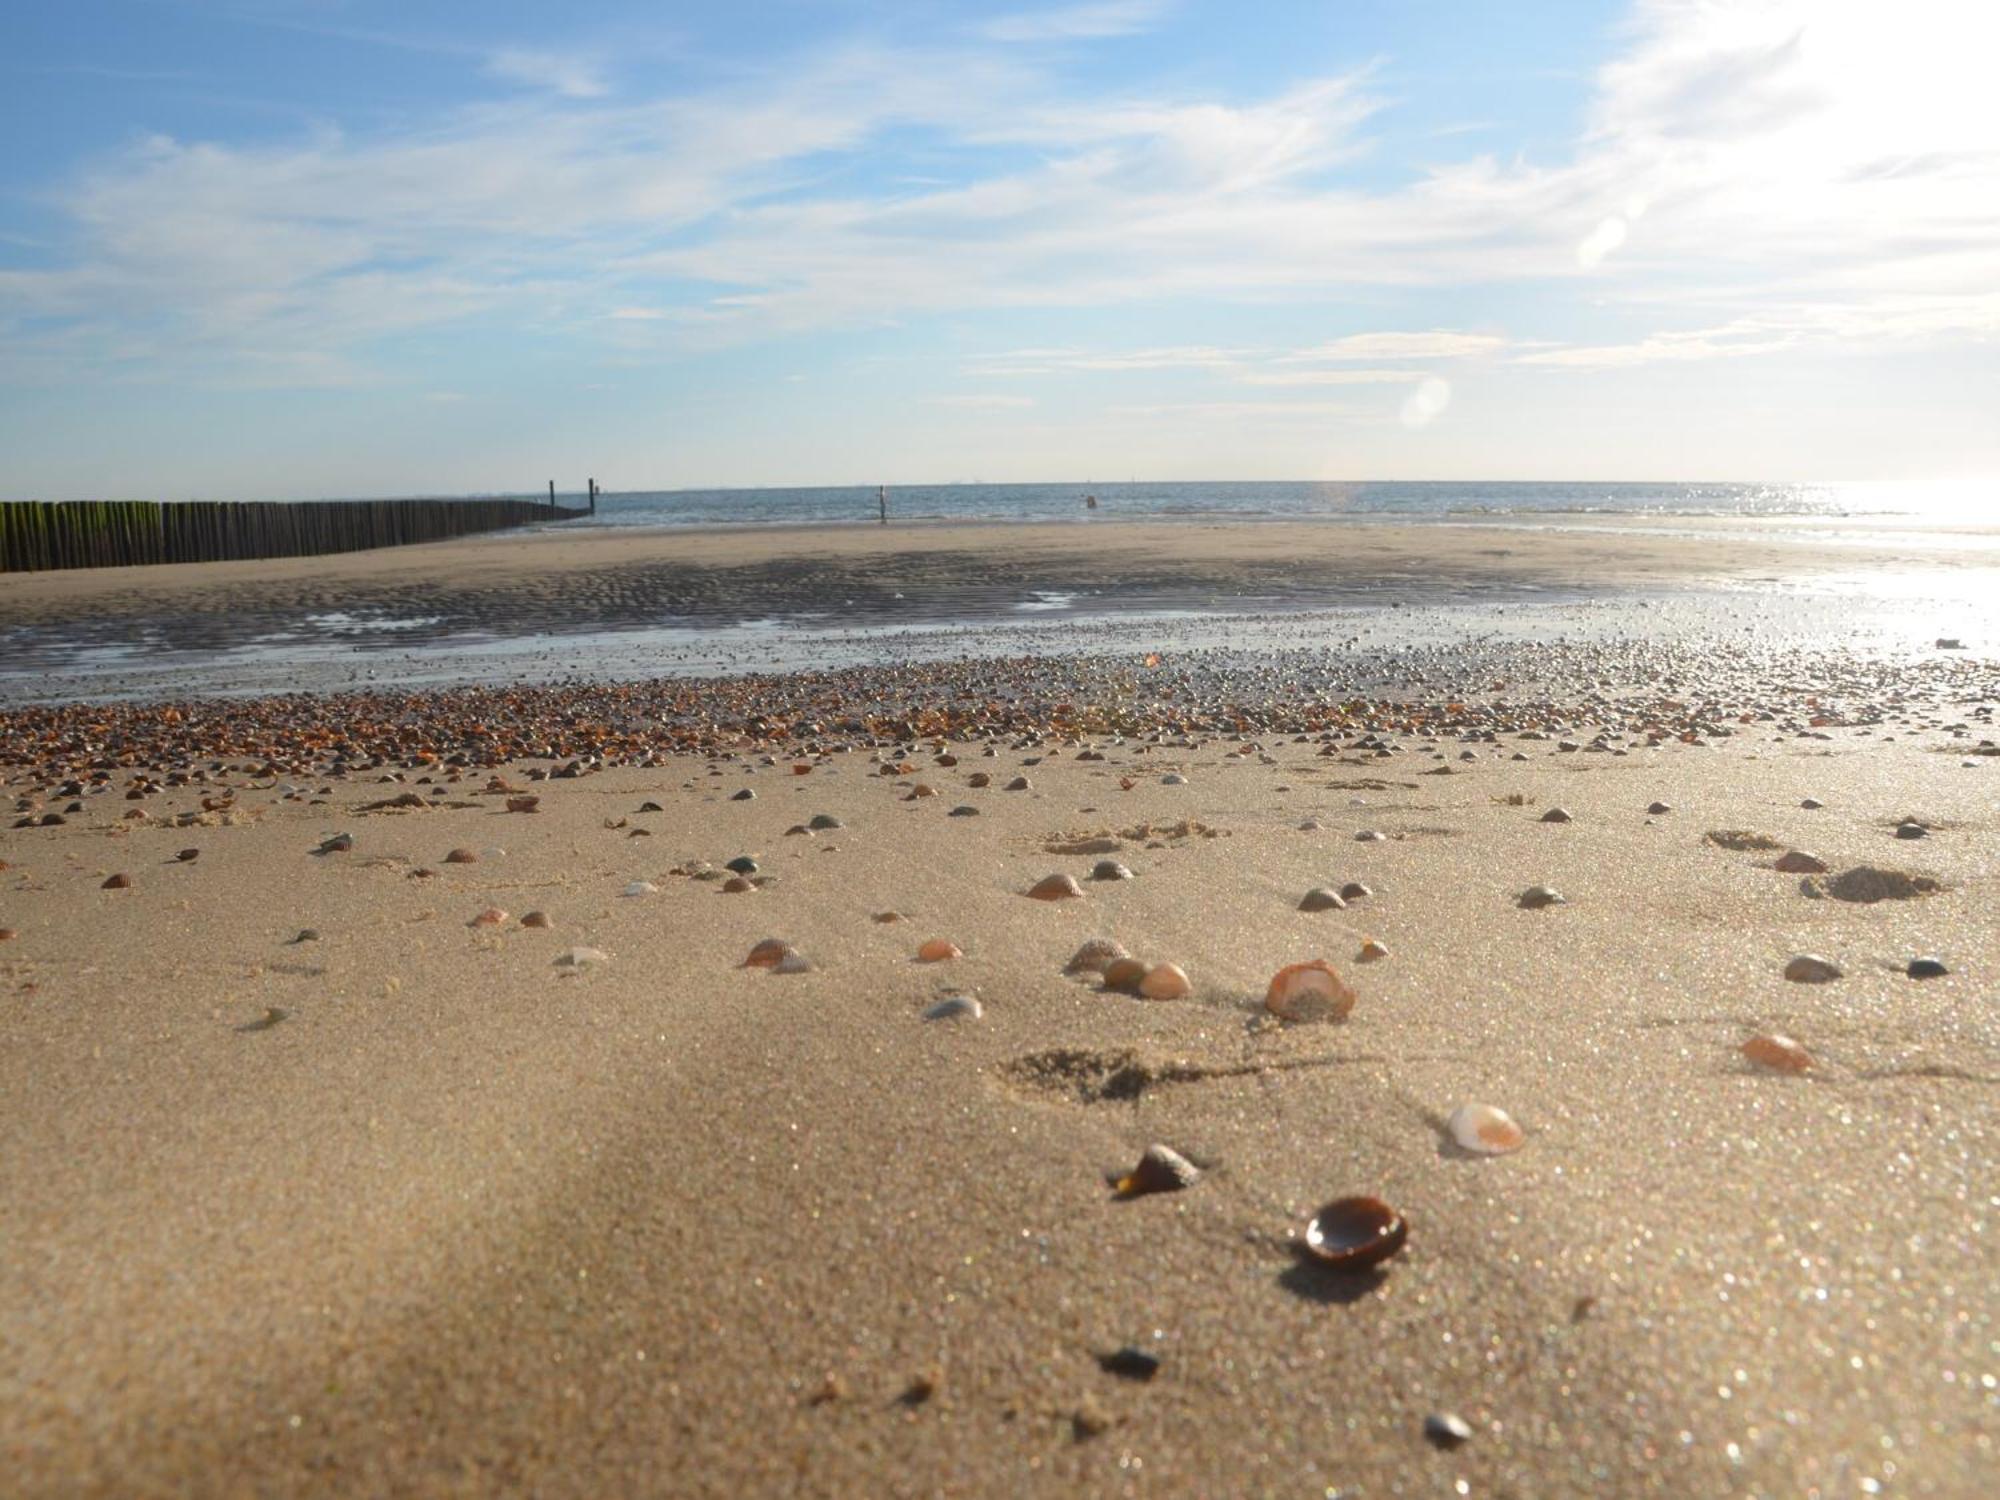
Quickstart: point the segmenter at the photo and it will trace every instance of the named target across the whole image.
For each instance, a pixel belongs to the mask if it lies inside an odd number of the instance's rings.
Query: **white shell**
[[[795,950],[788,950],[773,967],[773,972],[780,974],[796,974],[812,971],[813,965],[805,956]]]
[[[624,889],[622,894],[626,897],[637,897],[657,893],[659,887],[648,881],[636,880],[629,883]]]
[[[1455,1143],[1465,1150],[1484,1155],[1508,1154],[1525,1144],[1525,1134],[1511,1116],[1497,1107],[1483,1104],[1464,1104],[1455,1109],[1447,1119],[1447,1128]]]
[[[979,1019],[983,1013],[980,1003],[970,996],[956,995],[941,999],[926,1009],[923,1014],[926,1020]]]
[[[602,950],[590,947],[573,947],[560,954],[555,961],[556,967],[579,968],[609,962],[609,955]]]

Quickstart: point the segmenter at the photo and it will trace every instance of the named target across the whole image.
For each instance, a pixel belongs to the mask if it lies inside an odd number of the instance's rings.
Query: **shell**
[[[548,929],[552,927],[552,922],[545,912],[535,910],[524,915],[521,919],[521,926],[525,928]]]
[[[556,966],[567,968],[579,968],[608,962],[610,956],[602,950],[590,947],[573,947],[560,954],[554,961]]]
[[[1105,988],[1137,995],[1150,967],[1142,961],[1131,957],[1122,957],[1108,963],[1101,972]]]
[[[1347,903],[1340,895],[1329,888],[1319,887],[1308,891],[1299,903],[1297,909],[1302,912],[1316,912],[1345,909]]]
[[[763,939],[754,946],[744,961],[742,967],[774,968],[788,954],[793,951],[788,943],[774,937]]]
[[[1340,1020],[1350,1013],[1358,997],[1326,960],[1316,959],[1286,966],[1278,971],[1270,981],[1264,1003],[1266,1010],[1287,1021],[1306,1022]]]
[[[1648,805],[1646,811],[1652,815],[1663,815],[1669,813],[1673,810],[1670,804],[1660,801],[1656,801]]]
[[[816,832],[833,830],[843,828],[844,824],[837,818],[829,814],[821,813],[813,816],[809,821],[808,826],[809,830]]]
[[[1017,776],[1006,784],[1004,789],[1008,791],[1024,791],[1031,788],[1031,783],[1026,776]]]
[[[1781,873],[1812,874],[1826,873],[1830,867],[1816,856],[1804,851],[1795,849],[1786,852],[1775,861],[1774,868]]]
[[[1192,988],[1187,974],[1177,964],[1161,963],[1148,970],[1139,986],[1140,992],[1146,998],[1158,1000],[1180,999],[1189,996]]]
[[[1374,894],[1370,887],[1360,881],[1351,881],[1343,885],[1339,893],[1344,900],[1349,902],[1370,897]]]
[[[1572,815],[1565,809],[1558,807],[1552,807],[1543,814],[1538,821],[1545,823],[1561,824],[1573,821]]]
[[[905,920],[902,913],[892,910],[886,910],[874,914],[870,920],[878,924],[889,924]]]
[[[442,862],[448,864],[466,864],[478,862],[478,855],[473,851],[462,847],[450,850],[444,857]]]
[[[1183,786],[1188,784],[1186,777],[1178,773],[1169,773],[1161,777],[1160,784],[1167,786]]]
[[[1340,1198],[1323,1206],[1305,1228],[1304,1246],[1307,1252],[1326,1265],[1344,1271],[1366,1270],[1397,1254],[1407,1242],[1408,1225],[1403,1216],[1386,1202],[1372,1196]]]
[[[978,1000],[970,996],[954,995],[938,1000],[923,1012],[924,1019],[933,1021],[962,1019],[977,1020],[982,1016],[983,1010]]]
[[[1773,1033],[1755,1036],[1742,1044],[1741,1053],[1754,1065],[1774,1071],[1797,1074],[1807,1071],[1812,1065],[1811,1057],[1803,1046],[1788,1036]]]
[[[1801,983],[1826,983],[1842,977],[1842,972],[1838,966],[1817,955],[1804,954],[1793,957],[1786,965],[1783,972],[1786,979]]]
[[[538,812],[540,797],[533,795],[507,798],[505,806],[508,813],[521,814],[532,814]]]
[[[1485,1104],[1463,1104],[1453,1110],[1446,1122],[1446,1128],[1455,1144],[1467,1151],[1483,1155],[1507,1154],[1519,1149],[1525,1142],[1525,1132],[1504,1110]]]
[[[1157,1193],[1180,1191],[1192,1186],[1200,1177],[1200,1169],[1177,1152],[1162,1144],[1152,1144],[1147,1147],[1134,1168],[1114,1181],[1113,1189],[1120,1197],[1131,1198]]]
[[[489,907],[479,913],[469,921],[468,926],[479,927],[498,926],[508,920],[508,913],[498,907]]]
[[[751,892],[757,888],[754,882],[742,875],[734,875],[722,883],[720,890],[726,894],[738,894]]]
[[[1906,969],[1906,976],[1917,981],[1945,976],[1949,971],[1946,965],[1938,958],[1927,956],[1911,958]]]
[[[1034,885],[1026,894],[1033,899],[1051,901],[1081,897],[1084,893],[1074,878],[1066,874],[1057,873],[1048,875]]]
[[[1103,938],[1092,938],[1079,947],[1065,965],[1064,972],[1069,974],[1088,973],[1102,974],[1113,961],[1130,957],[1128,951],[1115,941]]]
[[[797,974],[811,971],[813,966],[807,958],[796,950],[788,949],[772,967],[774,974]]]
[[[1357,955],[1358,962],[1372,962],[1389,957],[1389,949],[1377,939],[1369,938],[1363,941]]]
[[[1567,903],[1567,898],[1552,887],[1545,885],[1539,885],[1525,890],[1517,899],[1517,904],[1524,909],[1538,909]]]
[[[1120,881],[1134,878],[1131,870],[1120,862],[1113,860],[1101,860],[1092,869],[1090,877],[1093,881]]]
[[[757,861],[753,857],[746,855],[734,858],[727,862],[724,868],[735,874],[746,875],[756,874],[759,868]]]
[[[112,875],[102,882],[101,889],[111,890],[131,888],[132,881],[128,874],[120,872]]]
[[[641,880],[636,880],[629,883],[624,889],[622,893],[625,897],[637,897],[657,893],[658,887],[649,881]]]
[[[963,956],[962,950],[954,943],[940,937],[925,941],[919,948],[916,955],[918,961],[928,963],[955,959]]]
[[[983,771],[976,771],[969,775],[967,785],[974,789],[982,789],[991,785],[991,774]]]

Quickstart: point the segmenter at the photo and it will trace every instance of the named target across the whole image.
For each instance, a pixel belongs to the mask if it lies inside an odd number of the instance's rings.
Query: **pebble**
[[[1908,978],[1920,980],[1946,976],[1949,971],[1943,962],[1933,957],[1918,957],[1910,960],[1906,970]]]
[[[1066,963],[1064,972],[1069,974],[1088,973],[1102,974],[1110,963],[1130,956],[1122,945],[1106,938],[1093,938],[1081,945]]]
[[[533,814],[539,811],[540,796],[529,796],[508,797],[505,804],[507,812],[511,814]]]
[[[900,912],[892,910],[887,910],[873,914],[871,920],[878,924],[888,924],[902,921],[905,917]]]
[[[1741,1052],[1753,1065],[1773,1071],[1795,1074],[1806,1072],[1812,1065],[1810,1056],[1804,1047],[1788,1036],[1773,1033],[1754,1036],[1742,1044]]]
[[[773,937],[758,941],[753,947],[741,967],[773,968],[788,954],[793,951],[790,945],[783,940]]]
[[[1545,885],[1537,885],[1526,890],[1517,898],[1517,904],[1524,909],[1539,909],[1567,903],[1567,898],[1552,887]]]
[[[1344,898],[1327,887],[1319,887],[1308,891],[1300,901],[1297,909],[1303,912],[1316,912],[1345,909],[1347,904]]]
[[[1423,1429],[1426,1439],[1439,1448],[1450,1449],[1456,1448],[1470,1441],[1474,1435],[1471,1426],[1461,1417],[1451,1412],[1436,1412],[1425,1416]]]
[[[1135,1346],[1126,1346],[1115,1351],[1096,1356],[1100,1367],[1105,1372],[1121,1378],[1144,1382],[1152,1380],[1161,1367],[1161,1361],[1156,1355]]]
[[[311,928],[302,928],[291,941],[294,945],[320,940],[321,935],[318,929]]]
[[[1083,895],[1081,888],[1072,876],[1058,873],[1046,876],[1027,891],[1026,895],[1034,899],[1046,901],[1079,898]]]
[[[991,783],[991,774],[983,771],[977,771],[970,774],[967,781],[968,786],[973,789],[983,789],[989,787]]]
[[[1118,881],[1134,879],[1133,872],[1121,863],[1114,860],[1101,860],[1093,868],[1089,877],[1094,881]]]
[[[474,927],[487,927],[498,926],[508,920],[508,913],[496,907],[489,907],[470,919],[468,925]]]
[[[18,935],[15,929],[9,928],[0,928],[0,942],[9,941],[14,940]]]
[[[933,1021],[966,1019],[975,1020],[982,1018],[983,1010],[977,998],[963,995],[952,995],[944,998],[927,1007],[923,1013],[924,1019]]]
[[[1167,1000],[1186,998],[1191,992],[1191,983],[1185,971],[1174,963],[1161,963],[1148,970],[1140,984],[1140,993],[1148,999]]]
[[[1560,807],[1552,807],[1545,812],[1538,821],[1545,823],[1568,823],[1573,821],[1572,815],[1566,810]]]
[[[1773,867],[1780,872],[1800,874],[1818,874],[1827,872],[1829,866],[1815,855],[1796,849],[1787,852],[1778,858]]]
[[[609,961],[609,955],[602,950],[592,947],[578,947],[567,949],[554,960],[556,966],[566,968],[581,968],[605,963]]]
[[[722,882],[720,889],[724,894],[739,894],[752,892],[757,889],[756,883],[745,876],[735,875]]]
[[[1300,831],[1311,832],[1321,831],[1324,826],[1320,821],[1314,818],[1308,818],[1296,825]]]
[[[1104,985],[1107,989],[1137,995],[1150,967],[1145,962],[1128,956],[1115,959],[1106,964],[1101,972]]]
[[[1364,1271],[1399,1253],[1408,1239],[1408,1225],[1403,1216],[1380,1198],[1363,1196],[1343,1198],[1324,1205],[1307,1225],[1303,1243],[1307,1252],[1326,1265],[1345,1271]]]
[[[341,833],[330,837],[321,843],[314,852],[320,854],[325,854],[348,851],[353,849],[355,841],[351,834]]]
[[[197,848],[188,848],[178,852],[175,857],[178,862],[192,862],[199,857],[201,851]]]
[[[1169,773],[1161,777],[1161,784],[1167,786],[1184,786],[1188,784],[1187,778],[1179,773]]]
[[[1795,956],[1786,965],[1782,973],[1787,980],[1800,983],[1826,983],[1842,977],[1842,971],[1835,965],[1822,957],[1807,954]]]

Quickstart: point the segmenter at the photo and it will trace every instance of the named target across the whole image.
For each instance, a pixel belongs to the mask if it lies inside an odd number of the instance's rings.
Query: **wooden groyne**
[[[590,508],[567,508],[550,501],[510,499],[271,502],[0,502],[0,572],[305,556],[434,541],[528,524],[586,516],[595,510],[594,480]]]

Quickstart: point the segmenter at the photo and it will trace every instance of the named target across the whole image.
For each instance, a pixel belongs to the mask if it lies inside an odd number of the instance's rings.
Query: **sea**
[[[895,485],[885,489],[889,516],[895,522],[1113,522],[1123,520],[1476,520],[1610,516],[1805,518],[1907,518],[1941,524],[2000,522],[2000,483],[1964,481],[1758,484],[1707,482],[1418,482],[1239,481],[1105,482],[1086,480],[1068,483]],[[882,495],[875,485],[600,492],[596,516],[574,526],[713,528],[876,523]]]

